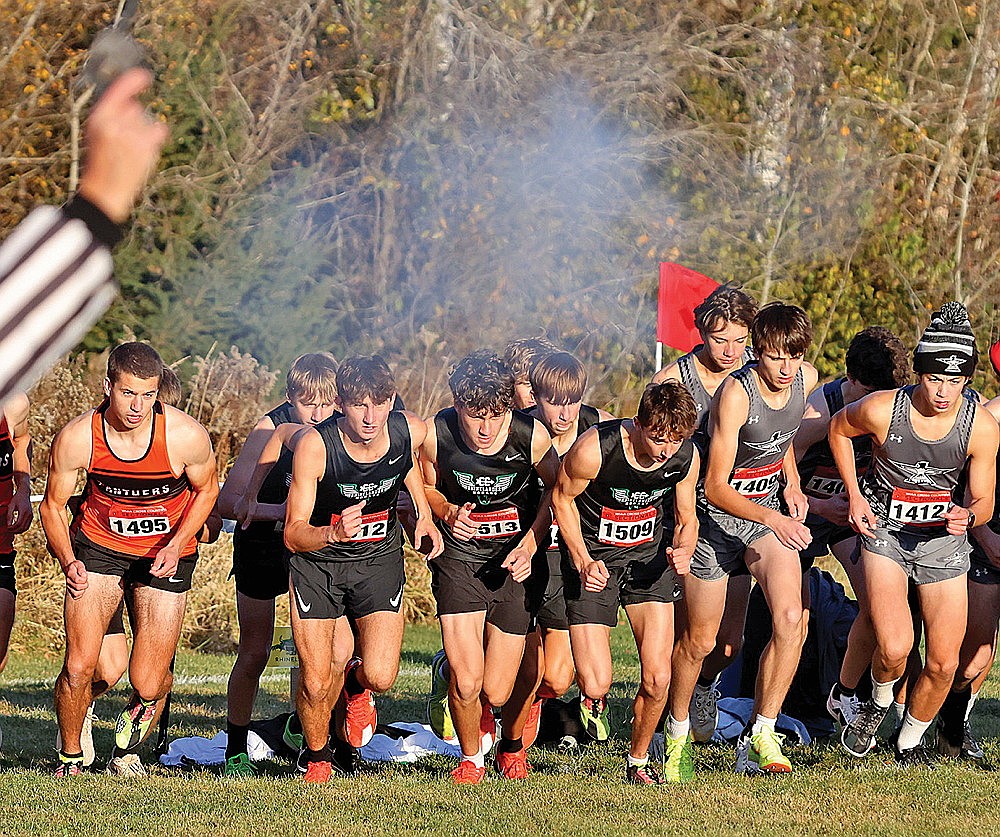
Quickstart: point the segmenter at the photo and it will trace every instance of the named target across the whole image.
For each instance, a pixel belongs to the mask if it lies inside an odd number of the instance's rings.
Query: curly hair
[[[484,413],[499,415],[512,409],[514,402],[514,374],[497,353],[489,350],[479,350],[465,357],[451,368],[448,382],[456,406],[461,406],[473,413]]]
[[[873,326],[865,329],[854,336],[848,348],[845,363],[848,376],[866,387],[881,390],[893,389],[906,385],[910,379],[910,364],[909,353],[900,339],[889,329],[879,326]]]

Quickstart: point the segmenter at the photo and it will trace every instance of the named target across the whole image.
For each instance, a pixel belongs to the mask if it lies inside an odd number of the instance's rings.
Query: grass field
[[[146,779],[125,779],[94,773],[70,781],[51,778],[55,728],[51,689],[58,662],[13,658],[0,679],[0,722],[3,728],[2,778],[0,782],[0,835],[262,835],[356,835],[443,833],[459,835],[627,835],[667,833],[854,834],[993,833],[999,826],[1000,774],[949,764],[932,771],[901,771],[877,754],[859,764],[826,743],[790,751],[796,772],[781,778],[750,778],[731,774],[732,751],[711,745],[697,751],[699,781],[685,787],[636,788],[622,782],[628,702],[637,673],[630,635],[621,626],[614,636],[618,666],[612,695],[620,723],[617,738],[608,748],[593,748],[577,756],[532,750],[533,773],[526,782],[510,783],[491,776],[482,786],[454,788],[448,780],[452,761],[438,756],[415,765],[364,765],[356,777],[317,787],[302,785],[287,762],[268,763],[257,780],[224,780],[210,770],[188,772],[156,767]],[[184,652],[178,658],[171,737],[214,734],[223,726],[225,681],[233,658]],[[440,641],[435,627],[408,628],[399,681],[391,694],[379,700],[381,721],[422,719],[431,656]],[[1000,765],[1000,707],[997,684],[991,680],[977,706],[976,721],[990,759]],[[112,718],[125,701],[124,687],[98,702],[98,766],[112,743]],[[256,714],[265,718],[286,708],[287,673],[267,672]]]

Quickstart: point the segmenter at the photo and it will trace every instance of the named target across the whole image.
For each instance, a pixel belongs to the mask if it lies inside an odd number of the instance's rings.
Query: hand
[[[366,503],[366,499],[360,502],[344,509],[337,523],[331,526],[327,538],[328,543],[333,542],[349,542],[362,528],[362,510]]]
[[[18,491],[11,500],[6,513],[6,527],[10,534],[20,534],[26,531],[29,527],[33,518],[33,513],[29,493],[25,491]]]
[[[780,543],[787,548],[797,551],[803,550],[810,544],[812,537],[808,528],[802,522],[774,511],[773,518],[766,524],[776,536]]]
[[[946,523],[946,530],[950,535],[957,536],[965,535],[968,530],[968,526],[971,516],[970,510],[959,506],[952,506],[949,510],[942,515]]]
[[[811,510],[828,521],[838,526],[848,526],[849,504],[846,493],[841,493],[821,500],[813,499]]]
[[[133,205],[155,166],[168,133],[167,125],[152,119],[138,98],[152,83],[152,75],[145,69],[131,69],[113,82],[94,106],[85,125],[86,155],[80,181],[79,193],[98,207],[114,222],[122,223],[129,217]]]
[[[471,514],[475,507],[474,503],[467,503],[460,507],[456,506],[454,512],[449,515],[447,522],[451,529],[454,536],[457,540],[465,542],[470,540],[476,536],[478,532],[478,525],[471,519]]]
[[[428,517],[417,517],[415,520],[413,543],[415,548],[419,550],[425,539],[429,538],[431,542],[431,550],[425,554],[425,560],[430,561],[440,555],[443,551],[443,539],[437,526]]]
[[[691,560],[694,551],[694,547],[680,547],[672,546],[666,548],[666,555],[668,563],[678,576],[683,576],[689,574]]]
[[[605,588],[610,577],[607,567],[603,561],[591,561],[580,571],[581,581],[585,590],[589,592],[599,592]]]
[[[801,523],[805,522],[809,510],[808,499],[804,493],[798,488],[788,487],[783,490],[783,497],[787,506],[790,518]]]
[[[501,566],[509,571],[514,581],[518,583],[524,582],[531,574],[532,553],[521,545],[517,545],[508,555]]]
[[[878,520],[869,503],[863,496],[859,495],[856,500],[849,502],[848,524],[860,534],[870,538],[874,537],[874,530],[878,524]]]
[[[80,598],[89,585],[87,571],[82,561],[75,560],[65,567],[64,571],[66,578],[67,591],[71,598],[76,599]]]
[[[160,578],[167,578],[173,576],[178,566],[180,558],[180,548],[171,542],[159,550],[152,564],[150,573],[153,577]]]

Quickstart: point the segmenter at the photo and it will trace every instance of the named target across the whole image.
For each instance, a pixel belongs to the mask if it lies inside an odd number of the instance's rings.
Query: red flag
[[[701,340],[695,325],[693,309],[717,288],[720,283],[691,269],[675,263],[665,262],[660,264],[657,329],[657,341],[685,352],[691,351]]]

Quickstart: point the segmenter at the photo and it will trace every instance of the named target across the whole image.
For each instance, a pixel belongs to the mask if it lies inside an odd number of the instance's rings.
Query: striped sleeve
[[[107,231],[91,219],[94,208],[87,206],[82,213],[71,205],[65,208],[42,206],[32,211],[0,246],[0,404],[15,392],[28,390],[53,363],[77,344],[114,299],[117,289],[112,274],[113,266]]]

